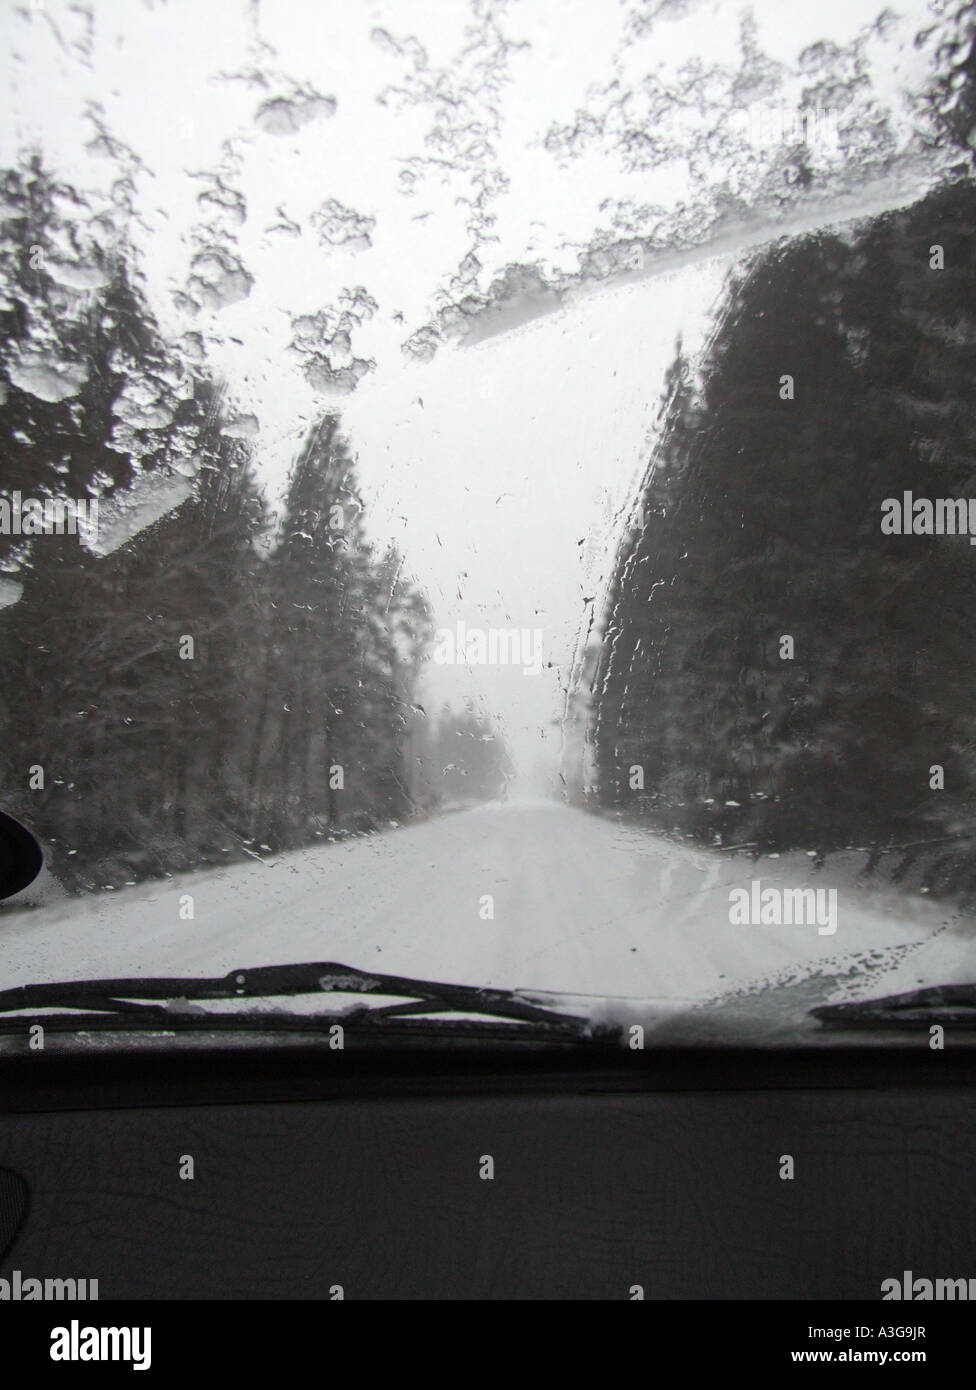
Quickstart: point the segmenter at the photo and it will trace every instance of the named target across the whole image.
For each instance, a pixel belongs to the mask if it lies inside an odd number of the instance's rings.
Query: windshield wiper
[[[45,1026],[151,1028],[273,1028],[299,1026],[310,1031],[339,1021],[344,1027],[370,1026],[433,1013],[458,1013],[529,1025],[532,1032],[580,1038],[588,1029],[588,1019],[543,1008],[518,990],[502,990],[379,974],[332,961],[233,969],[224,977],[144,977],[30,984],[0,992],[0,1014],[47,1009],[82,1011],[68,1014],[38,1015]],[[257,1010],[228,1012],[184,1011],[169,1004],[324,995],[336,993],[399,998],[405,1002],[299,1015]],[[24,1017],[0,1018],[0,1032],[23,1028]]]
[[[964,1029],[976,1029],[976,982],[967,984],[933,986],[878,998],[816,1007],[809,1011],[812,1015],[830,1026],[848,1028],[925,1028],[941,1023]]]

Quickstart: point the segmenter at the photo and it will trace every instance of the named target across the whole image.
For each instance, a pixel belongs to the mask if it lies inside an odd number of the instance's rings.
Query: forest
[[[627,533],[615,557],[605,623],[589,681],[594,695],[586,733],[593,764],[592,804],[707,843],[760,851],[865,849],[870,861],[928,891],[976,892],[976,554],[963,534],[895,534],[883,523],[886,498],[964,499],[976,495],[976,184],[961,176],[914,205],[856,225],[772,244],[731,275],[713,333],[695,362],[678,347],[663,392],[659,430],[638,499],[642,523]]]
[[[199,334],[168,342],[149,307],[119,208],[92,208],[78,192],[53,177],[35,152],[0,176],[0,484],[6,497],[98,503],[99,535],[0,533],[0,793],[5,808],[39,836],[53,871],[68,889],[110,888],[190,868],[375,830],[450,804],[504,791],[506,761],[500,736],[485,714],[470,707],[429,718],[416,695],[433,630],[427,600],[392,546],[379,551],[369,539],[355,460],[336,413],[324,411],[309,429],[292,467],[280,515],[272,516],[260,481],[253,430],[206,368]]]

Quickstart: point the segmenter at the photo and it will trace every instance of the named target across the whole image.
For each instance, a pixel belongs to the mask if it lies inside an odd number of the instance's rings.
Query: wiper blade
[[[839,1004],[818,1006],[809,1011],[812,1015],[830,1026],[852,1028],[926,1028],[937,1022],[964,1029],[976,1029],[976,982],[958,985],[939,985],[882,997]]]
[[[317,962],[233,969],[224,977],[143,977],[29,984],[0,992],[0,1014],[51,1008],[89,1011],[85,1017],[71,1016],[79,1026],[108,1014],[126,1020],[128,1026],[167,1024],[188,1016],[168,1007],[170,1003],[239,1000],[345,993],[402,998],[409,1001],[347,1010],[330,1015],[345,1025],[389,1020],[433,1013],[460,1013],[485,1015],[502,1020],[533,1024],[576,1035],[588,1024],[585,1018],[544,1008],[517,990],[501,990],[368,972],[336,962]],[[190,1016],[206,1027],[218,1017],[246,1024],[247,1014],[220,1015],[203,1012]],[[4,1031],[24,1020],[0,1020]],[[309,1015],[308,1022],[312,1029],[316,1015]]]

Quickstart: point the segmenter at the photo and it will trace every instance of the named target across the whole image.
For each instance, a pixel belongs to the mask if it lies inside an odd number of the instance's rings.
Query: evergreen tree
[[[722,316],[691,384],[679,355],[667,386],[664,429],[642,490],[644,529],[626,539],[616,559],[597,684],[602,696],[593,717],[602,803],[653,816],[658,824],[730,843],[821,848],[936,839],[974,829],[974,678],[966,644],[951,635],[968,631],[976,590],[975,555],[963,536],[891,536],[881,533],[881,504],[888,497],[965,498],[973,493],[974,428],[970,406],[976,368],[976,275],[972,269],[976,187],[962,179],[909,208],[875,219],[850,236],[814,235],[759,255],[730,285]],[[946,791],[930,788],[929,768],[946,766]]]

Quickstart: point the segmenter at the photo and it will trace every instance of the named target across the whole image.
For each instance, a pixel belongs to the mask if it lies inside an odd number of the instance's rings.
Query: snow
[[[221,425],[221,433],[228,437],[235,438],[251,438],[259,434],[260,426],[257,416],[251,414],[243,414]]]
[[[179,475],[170,476],[163,472],[139,474],[131,488],[99,504],[97,534],[84,538],[86,546],[94,553],[105,556],[115,551],[141,531],[178,507],[193,493],[194,480]]]
[[[15,580],[0,577],[0,608],[8,607],[19,601],[23,593],[23,585]]]
[[[676,1013],[721,994],[743,992],[747,1011],[761,982],[809,986],[783,995],[804,1018],[812,1003],[973,978],[973,924],[934,902],[901,896],[891,888],[869,892],[854,882],[864,856],[838,856],[818,871],[802,853],[761,861],[673,843],[645,831],[548,801],[482,806],[397,830],[77,899],[51,897],[32,910],[0,910],[0,980],[3,986],[95,976],[223,975],[234,969],[284,962],[335,961],[361,969],[475,985],[583,995],[596,1014],[627,1017],[626,1000],[653,1000],[657,1016]],[[814,926],[731,926],[728,891],[757,877],[766,885],[836,887],[839,901],[837,935],[821,937]],[[494,919],[480,916],[483,895],[494,896]],[[193,895],[194,919],[180,919],[185,894]]]
[[[38,353],[23,351],[18,359],[9,364],[7,370],[11,382],[23,391],[49,403],[56,403],[77,395],[88,376],[87,368],[81,364],[53,361]]]
[[[336,100],[330,96],[324,97],[313,94],[290,99],[281,97],[272,99],[262,104],[254,116],[255,122],[264,133],[276,135],[286,135],[294,133],[309,123],[333,116],[337,108]]]
[[[105,270],[95,265],[62,262],[52,258],[47,261],[45,268],[48,274],[58,283],[69,288],[81,291],[103,290],[108,283],[108,276]]]
[[[207,308],[216,310],[238,302],[248,297],[253,286],[253,278],[234,255],[228,252],[215,249],[197,254],[190,263],[193,272],[188,281],[188,289],[192,297]]]

